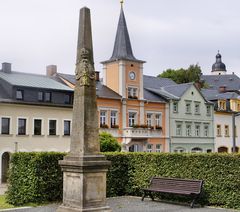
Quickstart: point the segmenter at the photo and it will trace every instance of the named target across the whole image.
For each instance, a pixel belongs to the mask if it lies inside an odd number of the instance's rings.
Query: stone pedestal
[[[87,157],[77,158],[66,157],[63,161],[59,161],[62,168],[64,181],[63,186],[63,201],[62,205],[58,208],[57,212],[64,212],[69,211],[73,212],[80,211],[112,211],[106,204],[106,173],[109,166],[110,162],[106,160],[104,156],[100,155],[92,156]]]

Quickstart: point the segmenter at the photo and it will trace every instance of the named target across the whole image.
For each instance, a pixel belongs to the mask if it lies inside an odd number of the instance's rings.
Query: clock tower
[[[123,99],[128,99],[126,98],[142,100],[144,99],[143,92],[143,65],[144,61],[136,59],[133,54],[129,35],[123,9],[122,2],[121,3],[121,9],[120,14],[114,46],[113,52],[111,57],[109,60],[102,62],[103,66],[103,73],[104,71],[103,81],[104,85],[110,88],[122,96]]]

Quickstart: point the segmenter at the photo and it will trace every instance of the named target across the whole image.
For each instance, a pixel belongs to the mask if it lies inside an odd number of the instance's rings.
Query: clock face
[[[130,79],[133,80],[135,79],[135,72],[131,71],[129,74]]]

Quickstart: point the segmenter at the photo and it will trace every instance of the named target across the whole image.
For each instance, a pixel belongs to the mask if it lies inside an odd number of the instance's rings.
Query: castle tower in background
[[[212,75],[222,75],[226,74],[227,71],[226,68],[225,64],[222,62],[221,57],[222,57],[220,53],[219,52],[218,50],[218,54],[216,56],[216,61],[212,66]]]

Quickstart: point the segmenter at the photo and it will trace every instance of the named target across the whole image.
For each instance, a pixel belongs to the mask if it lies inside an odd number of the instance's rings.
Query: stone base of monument
[[[63,202],[61,206],[57,210],[57,212],[68,212],[85,211],[83,212],[92,211],[112,211],[106,204],[106,172],[110,165],[110,161],[107,161],[103,155],[90,156],[78,157],[73,157],[69,156],[65,157],[63,161],[59,161],[63,172]]]

